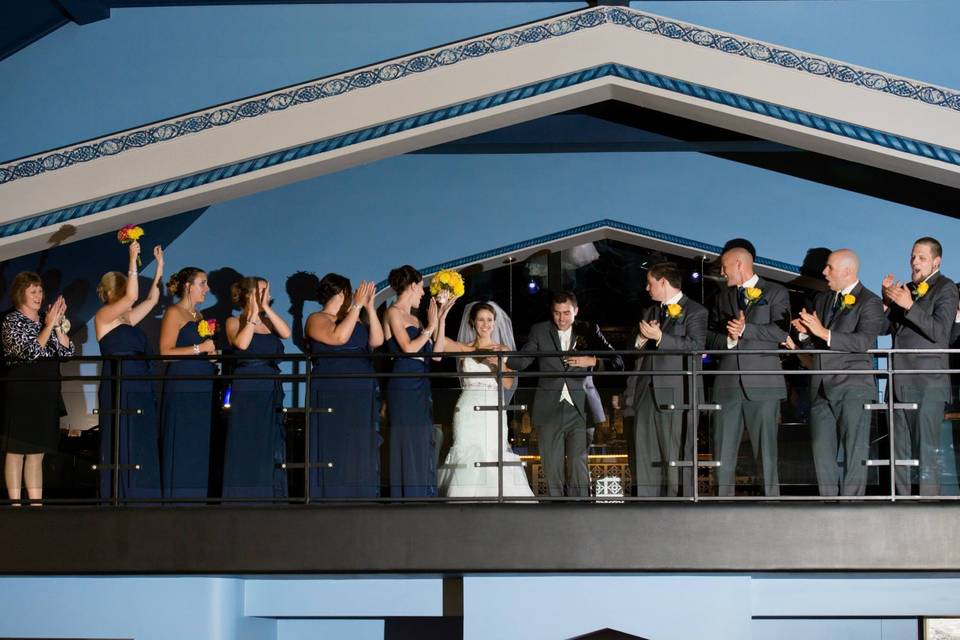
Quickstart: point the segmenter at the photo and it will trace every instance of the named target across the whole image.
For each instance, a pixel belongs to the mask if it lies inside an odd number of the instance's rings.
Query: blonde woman
[[[128,273],[108,272],[101,279],[96,293],[104,304],[94,316],[94,327],[102,356],[109,357],[103,364],[99,395],[99,405],[101,444],[100,498],[105,499],[112,497],[114,476],[109,467],[114,464],[118,465],[118,498],[139,499],[160,498],[161,492],[158,440],[158,417],[153,382],[149,380],[126,380],[125,376],[148,376],[154,371],[150,362],[131,358],[151,354],[146,335],[137,325],[150,313],[159,301],[164,263],[161,246],[154,247],[156,270],[146,298],[139,302],[137,260],[141,250],[138,241],[129,244]],[[119,442],[115,459],[116,394],[119,390]],[[118,375],[121,380],[111,380]]]

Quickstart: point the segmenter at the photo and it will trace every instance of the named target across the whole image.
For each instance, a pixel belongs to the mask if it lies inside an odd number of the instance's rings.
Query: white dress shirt
[[[740,288],[744,289],[756,287],[760,277],[755,273],[752,277],[739,286],[737,294],[740,295]],[[737,339],[731,339],[728,335],[727,340],[727,348],[731,349],[735,348],[739,341],[739,337],[742,337],[743,330]]]

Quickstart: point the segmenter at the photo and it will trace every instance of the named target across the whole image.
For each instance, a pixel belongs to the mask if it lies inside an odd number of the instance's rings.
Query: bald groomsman
[[[911,283],[895,282],[893,274],[885,276],[882,285],[883,300],[889,321],[888,333],[892,334],[894,349],[948,349],[960,298],[956,284],[940,273],[942,246],[935,238],[923,237],[914,242],[911,255]],[[919,458],[919,482],[921,495],[939,495],[942,470],[938,451],[945,406],[951,396],[950,377],[945,373],[894,375],[893,394],[896,403],[918,403],[918,410],[896,410],[894,418],[895,459]],[[949,368],[949,354],[898,354],[893,356],[894,370],[916,369],[931,370]],[[911,494],[910,467],[898,466],[895,473],[897,494]]]
[[[861,284],[858,278],[859,260],[856,254],[847,248],[830,253],[823,272],[830,290],[818,293],[814,301],[812,313],[803,308],[793,325],[797,330],[803,348],[838,352],[813,356],[813,370],[868,370],[874,368],[873,357],[865,352],[876,346],[877,336],[884,331],[886,320],[880,298]],[[811,382],[811,409],[810,424],[815,468],[821,496],[838,496],[838,491],[847,496],[863,496],[866,490],[867,470],[865,463],[869,454],[870,414],[863,405],[877,400],[876,379],[872,376],[841,375],[813,375]],[[844,457],[841,475],[838,459],[840,441],[843,445]],[[788,338],[788,346],[794,348],[794,343]]]
[[[739,446],[744,427],[748,432],[755,456],[762,466],[765,494],[769,496],[779,495],[777,436],[781,400],[786,398],[786,387],[778,355],[747,354],[745,350],[777,350],[786,339],[790,328],[790,309],[788,292],[783,286],[766,280],[754,273],[753,257],[747,249],[734,247],[721,254],[721,273],[726,279],[727,288],[719,293],[712,308],[708,345],[710,349],[725,349],[730,353],[719,358],[718,370],[734,372],[745,370],[772,372],[764,375],[714,375],[714,401],[722,406],[714,421],[714,455],[719,457],[720,464],[716,476],[719,496],[733,496],[735,492],[735,473]]]
[[[624,396],[625,407],[633,410],[635,447],[634,465],[638,496],[679,496],[679,467],[670,465],[670,461],[692,461],[694,433],[684,433],[684,404],[695,410],[698,400],[688,398],[686,379],[681,375],[641,375],[629,378]],[[639,372],[684,372],[691,364],[699,365],[699,358],[680,355],[657,355],[657,351],[699,351],[705,348],[708,319],[708,310],[681,292],[682,276],[676,264],[667,262],[654,265],[648,270],[646,289],[655,303],[645,309],[639,324],[635,347],[641,351],[635,368]],[[683,490],[685,497],[693,494],[692,468],[683,468]]]

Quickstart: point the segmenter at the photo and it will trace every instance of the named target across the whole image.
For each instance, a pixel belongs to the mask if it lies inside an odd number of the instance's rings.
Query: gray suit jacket
[[[948,348],[960,297],[956,283],[938,272],[927,280],[929,288],[925,295],[916,299],[908,312],[893,304],[886,315],[889,321],[883,333],[893,335],[893,348],[918,349]],[[932,392],[933,397],[946,401],[950,399],[950,376],[944,373],[894,376],[894,390],[898,399],[906,401],[917,396],[916,388],[925,388]],[[893,356],[893,369],[949,369],[949,354],[900,354]]]
[[[850,292],[857,300],[850,308],[840,310],[832,314],[836,293],[832,291],[818,293],[814,301],[814,309],[821,320],[831,332],[831,341],[829,347],[825,341],[813,335],[801,343],[804,348],[820,350],[847,351],[855,353],[844,353],[813,355],[814,369],[843,370],[861,370],[874,368],[873,356],[866,354],[867,350],[876,347],[877,336],[883,332],[887,323],[880,298],[860,283]],[[811,383],[811,394],[814,398],[822,384],[826,398],[838,398],[850,392],[876,396],[876,381],[874,377],[838,375],[813,375]]]
[[[706,308],[684,295],[679,302],[683,310],[679,318],[674,319],[667,317],[660,323],[663,335],[658,347],[652,340],[646,343],[637,360],[634,370],[639,372],[648,371],[685,371],[689,365],[690,358],[678,355],[655,356],[657,351],[703,350],[706,346],[708,319],[709,314]],[[654,399],[657,404],[683,404],[687,385],[685,376],[648,376],[641,375],[629,377],[623,396],[625,413],[631,416],[645,387],[652,386],[654,393]],[[661,304],[654,304],[645,309],[642,315],[642,320],[661,320]],[[699,356],[692,359],[695,366],[699,365]]]
[[[584,389],[584,377],[558,377],[540,377],[533,404],[532,417],[535,423],[550,424],[556,420],[565,383],[576,408],[585,416],[586,393]],[[587,351],[614,350],[596,324],[576,320],[572,326],[571,347],[576,346],[572,351]],[[561,351],[559,334],[553,322],[548,321],[532,325],[526,342],[521,350],[525,352],[548,351]],[[587,372],[592,369],[577,367],[567,367],[560,356],[549,356],[510,357],[506,366],[516,371],[526,369],[535,361],[539,361],[539,371],[544,372]],[[598,360],[597,371],[606,367],[616,370],[623,370],[622,360],[618,355]]]
[[[751,304],[745,312],[746,326],[743,334],[733,349],[727,349],[726,323],[739,315],[737,287],[727,287],[718,295],[711,312],[708,348],[718,350],[726,350],[730,353],[719,358],[718,369],[722,371],[754,370],[759,371],[782,371],[781,361],[778,355],[743,354],[745,350],[772,350],[781,349],[790,328],[790,307],[788,291],[782,285],[760,278],[756,286],[762,290],[760,301]],[[748,399],[786,399],[786,387],[783,375],[726,375],[714,377],[714,390],[731,389],[741,385]]]

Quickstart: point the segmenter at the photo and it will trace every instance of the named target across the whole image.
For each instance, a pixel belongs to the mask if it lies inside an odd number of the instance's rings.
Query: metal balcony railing
[[[541,358],[570,356],[570,352],[490,352],[481,355],[496,358],[499,365],[492,373],[471,373],[457,370],[395,373],[389,370],[391,360],[417,356],[382,353],[338,353],[248,356],[232,354],[174,357],[165,356],[79,357],[60,360],[62,365],[111,362],[114,375],[60,373],[61,382],[112,385],[113,407],[98,407],[95,412],[110,415],[112,450],[111,460],[84,461],[89,471],[111,475],[111,495],[43,499],[44,504],[96,505],[257,503],[289,506],[352,502],[542,502],[565,501],[585,502],[704,501],[838,501],[959,500],[960,496],[948,495],[929,496],[897,495],[895,479],[896,469],[918,467],[916,455],[903,460],[896,457],[895,413],[919,410],[918,404],[895,402],[892,390],[897,378],[927,374],[960,374],[960,369],[894,369],[895,354],[960,354],[960,350],[932,350],[876,349],[868,352],[878,366],[869,370],[821,370],[791,369],[775,371],[712,371],[709,361],[732,353],[728,351],[643,351],[646,358],[682,356],[687,364],[683,371],[615,371],[601,366],[594,370],[537,371],[535,366],[523,371],[504,371],[504,362],[512,357]],[[504,378],[512,378],[524,392],[532,391],[535,378],[581,379],[592,376],[601,388],[623,387],[629,376],[683,376],[685,401],[659,407],[663,410],[682,411],[685,431],[692,444],[688,457],[660,463],[692,473],[692,494],[680,497],[634,497],[625,489],[621,495],[593,495],[589,497],[536,496],[533,500],[504,495],[504,468],[538,461],[537,454],[524,454],[521,463],[505,461],[503,446],[498,446],[496,459],[476,461],[475,467],[497,469],[497,495],[464,498],[436,497],[328,497],[311,495],[310,470],[335,465],[336,461],[311,460],[309,416],[332,409],[312,406],[311,382],[320,379],[376,378],[382,384],[394,378],[423,378],[441,386],[467,377],[495,378],[502,390]],[[879,472],[869,496],[832,496],[796,495],[727,497],[704,494],[697,480],[703,474],[709,474],[728,461],[705,458],[698,436],[705,434],[705,417],[724,410],[722,405],[712,400],[711,381],[727,375],[785,376],[789,388],[795,380],[811,376],[863,376],[872,379],[877,392],[874,401],[864,403],[864,410],[878,416],[875,442],[882,442],[890,453],[859,462]],[[142,408],[123,404],[122,382],[151,381],[159,388],[165,381],[214,380],[224,385],[237,380],[272,380],[291,387],[283,411],[287,418],[303,415],[303,458],[281,462],[283,472],[302,472],[302,495],[282,497],[194,497],[134,499],[120,496],[121,473],[137,473],[139,461],[123,459],[120,448],[124,417],[142,415]],[[125,375],[124,364],[136,361],[157,364],[180,360],[209,360],[225,368],[242,360],[273,361],[281,370],[274,374],[215,373],[210,375]],[[528,401],[508,400],[505,393],[497,393],[497,404],[474,405],[473,411],[496,411],[499,442],[504,442],[508,427],[503,416],[523,414],[531,409]],[[313,371],[313,363],[325,359],[371,359],[376,365],[376,372],[334,373]],[[838,351],[739,351],[737,355],[838,355]],[[608,359],[613,356],[634,357],[642,353],[635,350],[575,352],[579,355]],[[448,360],[478,356],[474,353],[435,353],[433,359]],[[605,458],[618,456],[622,467],[623,451],[601,455]],[[6,377],[5,381],[37,380],[29,377]],[[459,393],[452,385],[448,392]],[[388,484],[381,476],[381,486]],[[623,488],[626,478],[619,478]]]

